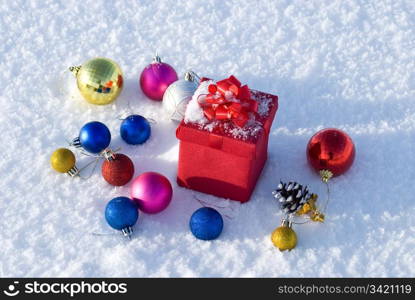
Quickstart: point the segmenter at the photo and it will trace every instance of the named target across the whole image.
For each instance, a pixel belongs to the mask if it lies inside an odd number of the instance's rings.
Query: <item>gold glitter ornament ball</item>
[[[123,77],[122,72],[118,64],[111,60],[106,58],[94,58],[79,66],[69,68],[70,71],[76,76],[78,89],[84,98],[90,103],[98,105],[105,105],[110,103],[115,100],[122,91],[123,83]]]
[[[294,230],[290,227],[286,225],[282,225],[274,230],[271,236],[272,243],[281,251],[289,250],[289,251],[295,248],[297,243],[297,236]]]
[[[69,172],[72,168],[74,168],[76,160],[75,161],[75,156],[71,150],[64,148],[59,148],[52,153],[50,160],[51,165],[54,170],[61,173],[65,173]]]

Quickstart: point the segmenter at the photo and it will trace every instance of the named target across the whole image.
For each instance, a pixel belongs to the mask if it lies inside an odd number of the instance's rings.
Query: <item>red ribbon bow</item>
[[[247,85],[242,86],[239,80],[232,75],[229,78],[219,81],[215,84],[210,84],[208,88],[208,93],[205,98],[205,101],[201,105],[205,115],[208,120],[231,120],[236,126],[243,127],[249,119],[249,113],[252,112],[256,113],[258,109],[258,104],[256,100],[251,99],[251,94]]]

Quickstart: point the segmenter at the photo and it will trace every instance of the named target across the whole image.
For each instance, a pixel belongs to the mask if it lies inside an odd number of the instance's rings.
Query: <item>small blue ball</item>
[[[121,124],[120,129],[120,133],[123,140],[127,143],[132,145],[136,145],[141,144],[147,141],[151,134],[151,128],[149,123],[146,118],[139,115],[129,115]]]
[[[91,153],[99,153],[108,147],[111,141],[111,134],[109,130],[106,125],[100,122],[94,121],[86,124],[81,128],[79,136],[80,142],[82,147],[87,151]]]
[[[113,228],[119,230],[132,226],[136,223],[139,215],[138,208],[134,201],[129,198],[125,197],[117,197],[108,202],[105,211],[105,217],[108,224]]]
[[[221,234],[223,227],[223,219],[219,212],[212,208],[208,207],[202,207],[194,212],[191,217],[189,223],[190,229],[194,236],[199,239],[204,240],[212,240],[217,238]]]

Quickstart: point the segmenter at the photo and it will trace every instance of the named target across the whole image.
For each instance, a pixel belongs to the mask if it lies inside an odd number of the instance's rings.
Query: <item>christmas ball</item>
[[[122,186],[128,183],[132,178],[134,174],[134,165],[130,158],[124,154],[116,153],[115,155],[115,159],[111,160],[105,160],[102,165],[102,175],[105,180],[110,184],[116,186]]]
[[[136,145],[141,144],[147,141],[151,134],[151,128],[150,124],[147,119],[139,115],[130,115],[121,123],[120,130],[120,134],[123,140],[127,143],[132,145]]]
[[[194,80],[190,73],[186,73],[185,78],[174,82],[167,88],[164,94],[163,99],[163,107],[173,121],[181,121],[184,117],[187,105],[190,100],[191,100],[193,95],[197,88],[197,84]]]
[[[112,60],[105,58],[95,58],[88,61],[82,65],[77,67],[71,67],[70,69],[74,74],[76,76],[78,89],[84,98],[90,103],[100,105],[105,105],[110,103],[115,100],[122,91],[123,83],[123,76],[120,67]]]
[[[294,230],[290,227],[286,225],[282,225],[274,230],[271,236],[272,243],[281,251],[289,250],[289,251],[295,248],[297,243],[297,236]]]
[[[310,140],[307,147],[307,159],[311,166],[318,172],[325,170],[332,172],[334,176],[340,175],[347,171],[351,166],[355,157],[355,147],[351,138],[344,132],[338,129],[330,128],[317,132]]]
[[[56,171],[62,173],[66,173],[70,171],[71,169],[75,167],[75,163],[76,161],[75,156],[71,150],[64,148],[59,148],[53,152],[50,158],[51,167]]]
[[[86,124],[81,128],[79,136],[79,141],[81,146],[87,151],[91,153],[99,153],[108,147],[111,141],[111,134],[109,130],[106,125],[102,123],[97,121],[93,121]]]
[[[156,56],[151,64],[148,65],[142,72],[140,78],[140,85],[143,92],[146,96],[153,100],[158,101],[162,101],[164,93],[170,84],[179,79],[176,72],[169,64],[161,62],[160,57]]]
[[[190,219],[189,226],[192,233],[197,239],[204,240],[212,240],[217,238],[221,234],[223,227],[223,219],[219,212],[213,208],[207,207],[202,207],[195,211],[192,215]]]
[[[132,184],[131,189],[131,196],[136,202],[140,210],[146,213],[153,214],[160,212],[166,208],[171,201],[173,192],[171,184],[168,179],[164,176],[158,173],[154,172],[146,172],[135,178]]]
[[[134,226],[138,219],[139,213],[136,204],[130,199],[126,197],[117,197],[108,202],[105,209],[105,218],[108,224],[113,228],[117,230],[122,230],[125,236],[130,236],[132,232],[131,226]]]

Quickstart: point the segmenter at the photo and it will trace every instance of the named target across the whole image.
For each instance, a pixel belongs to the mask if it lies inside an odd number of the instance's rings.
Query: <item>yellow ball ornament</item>
[[[69,68],[70,71],[76,76],[78,89],[84,98],[90,103],[98,105],[105,105],[110,103],[115,100],[122,91],[123,83],[123,77],[122,72],[118,64],[111,60],[106,58],[94,58],[79,66]]]
[[[75,156],[71,150],[64,148],[59,148],[52,153],[50,160],[51,165],[54,170],[61,173],[67,173],[71,176],[76,176],[79,172],[79,171],[75,164],[76,162]]]
[[[297,241],[297,236],[295,232],[291,227],[288,221],[284,220],[281,225],[280,227],[276,228],[273,232],[271,236],[272,243],[281,251],[289,250],[290,251],[296,247]]]

